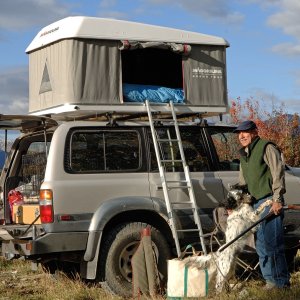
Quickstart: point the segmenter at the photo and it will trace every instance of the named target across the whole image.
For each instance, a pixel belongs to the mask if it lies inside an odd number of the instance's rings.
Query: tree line
[[[273,106],[270,112],[263,108],[262,109],[260,102],[251,98],[243,101],[239,98],[231,101],[230,116],[232,123],[237,124],[242,121],[247,120],[251,120],[255,122],[259,131],[259,135],[263,138],[271,141],[278,145],[284,156],[286,164],[290,166],[299,167],[300,165],[300,126],[299,115],[298,113],[288,114],[285,109],[284,104],[277,106],[279,107]]]

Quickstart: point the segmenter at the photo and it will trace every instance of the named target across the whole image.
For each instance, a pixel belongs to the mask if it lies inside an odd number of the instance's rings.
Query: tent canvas
[[[147,40],[146,33],[143,41],[139,40],[134,40],[107,38],[85,38],[78,34],[70,38],[64,37],[39,46],[28,50],[29,56],[29,113],[41,111],[49,108],[67,104],[94,105],[100,105],[127,104],[124,95],[124,84],[162,87],[170,89],[183,89],[183,103],[187,105],[200,106],[227,107],[226,64],[226,48],[229,44],[211,44],[180,43],[168,40],[163,36],[160,41]]]

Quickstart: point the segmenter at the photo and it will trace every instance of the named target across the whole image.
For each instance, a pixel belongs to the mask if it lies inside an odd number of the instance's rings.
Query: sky
[[[294,0],[81,0],[0,0],[0,114],[28,114],[28,56],[24,51],[35,36],[43,27],[64,17],[77,15],[121,19],[175,28],[223,37],[231,44],[227,51],[227,82],[229,103],[239,97],[242,101],[253,99],[259,101],[262,107],[269,109],[283,105],[286,112],[300,114],[300,0]]]

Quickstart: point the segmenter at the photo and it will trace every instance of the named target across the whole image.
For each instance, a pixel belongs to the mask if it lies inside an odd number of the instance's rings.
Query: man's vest
[[[248,147],[248,155],[245,151],[243,147],[240,152],[242,154],[241,159],[241,165],[245,181],[248,186],[248,190],[252,196],[256,198],[257,200],[268,196],[272,194],[272,176],[270,170],[268,166],[265,162],[263,158],[265,153],[265,149],[268,144],[272,144],[271,142],[260,139],[258,136]]]

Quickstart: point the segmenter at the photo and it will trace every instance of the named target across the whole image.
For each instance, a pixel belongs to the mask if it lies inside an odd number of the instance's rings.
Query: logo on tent
[[[40,94],[50,91],[52,91],[52,88],[49,75],[47,66],[47,62],[46,61],[44,68],[41,83],[39,93]]]
[[[199,68],[193,68],[192,71],[193,77],[202,78],[219,79],[223,78],[222,77],[222,70],[218,69],[209,69],[201,68],[197,67]]]

